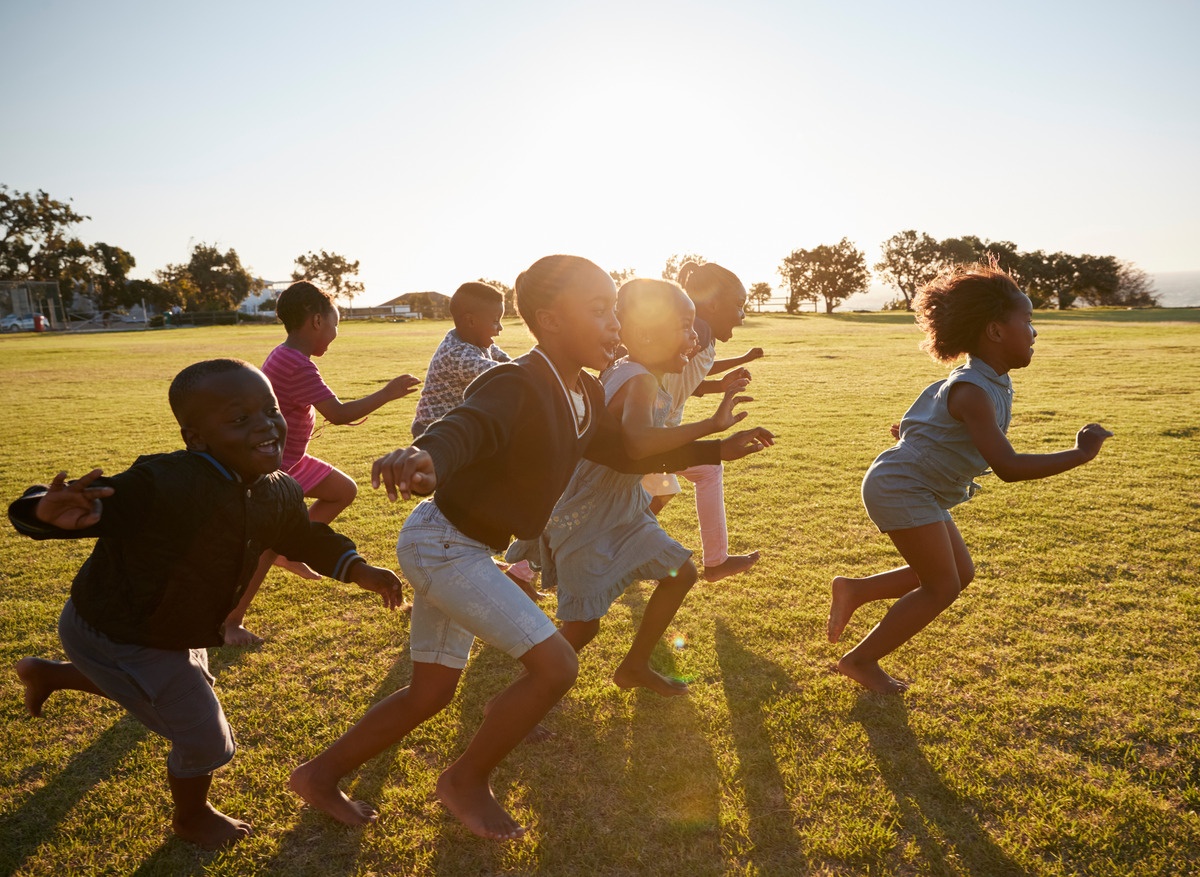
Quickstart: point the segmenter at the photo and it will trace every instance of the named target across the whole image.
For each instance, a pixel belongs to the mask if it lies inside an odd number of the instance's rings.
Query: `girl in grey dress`
[[[623,473],[584,459],[577,467],[537,546],[525,545],[542,564],[543,584],[557,588],[561,634],[579,651],[598,634],[601,619],[630,583],[641,580],[657,580],[632,646],[612,677],[623,688],[644,687],[665,696],[687,693],[686,683],[657,673],[650,666],[651,652],[666,630],[698,575],[688,550],[666,534],[648,508],[649,498],[638,474]],[[746,417],[746,412],[733,413],[734,405],[751,399],[740,395],[747,381],[733,381],[716,413],[705,420],[673,427],[664,426],[673,400],[659,384],[664,374],[680,372],[697,341],[693,330],[694,306],[678,285],[665,281],[638,279],[623,285],[618,294],[617,312],[628,356],[614,363],[601,377],[609,410],[621,420],[626,447],[632,457],[648,456],[724,430]],[[722,444],[722,459],[736,459],[742,452]],[[520,559],[510,552],[508,560]]]
[[[1079,430],[1074,449],[1048,454],[1017,454],[1005,436],[1011,419],[1012,389],[1009,371],[1029,366],[1037,333],[1032,325],[1032,302],[993,261],[986,265],[956,266],[920,290],[913,303],[917,323],[928,336],[921,346],[938,362],[951,363],[965,354],[968,361],[922,393],[892,433],[900,441],[877,458],[864,477],[862,496],[870,519],[891,538],[907,565],[865,578],[834,578],[826,636],[836,643],[855,610],[870,601],[896,599],[880,623],[837,662],[840,673],[881,694],[904,691],[907,684],[888,675],[877,661],[906,642],[950,605],[973,578],[975,566],[948,509],[970,498],[978,487],[972,480],[990,470],[1006,481],[1031,480],[1060,473],[1092,460],[1111,433],[1093,422]]]

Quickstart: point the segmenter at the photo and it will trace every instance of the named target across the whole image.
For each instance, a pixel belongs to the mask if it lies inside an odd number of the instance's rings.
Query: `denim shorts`
[[[68,600],[59,618],[59,633],[66,655],[79,671],[150,730],[169,740],[173,744],[166,762],[171,775],[183,779],[209,774],[232,759],[236,749],[232,733],[213,689],[214,680],[208,669],[207,651],[203,649],[171,650],[114,642],[79,616],[72,602]]]
[[[520,588],[495,565],[492,547],[465,536],[445,518],[432,499],[420,502],[403,525],[396,549],[400,568],[414,592],[410,631],[411,660],[462,669],[466,666],[475,637],[517,658],[558,632],[554,624]]]

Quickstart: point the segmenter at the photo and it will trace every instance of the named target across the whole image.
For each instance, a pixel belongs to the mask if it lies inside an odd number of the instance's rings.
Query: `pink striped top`
[[[261,369],[270,380],[288,427],[281,468],[285,471],[293,466],[304,456],[316,422],[315,404],[335,396],[334,392],[325,384],[317,367],[310,357],[282,343],[270,352]]]

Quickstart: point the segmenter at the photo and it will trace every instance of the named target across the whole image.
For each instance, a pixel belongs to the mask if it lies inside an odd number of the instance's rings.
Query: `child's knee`
[[[973,580],[975,576],[975,567],[973,562],[969,558],[960,564],[958,570],[960,585],[960,591],[965,589]]]
[[[689,590],[698,580],[698,572],[693,562],[689,559],[671,576],[665,579],[661,580],[661,583],[683,588]]]
[[[533,648],[538,651],[537,660],[526,662],[526,667],[530,674],[549,690],[560,696],[572,687],[576,680],[579,666],[576,651],[559,633]]]

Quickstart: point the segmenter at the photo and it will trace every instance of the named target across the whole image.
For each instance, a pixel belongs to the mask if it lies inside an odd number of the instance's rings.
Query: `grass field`
[[[829,669],[843,649],[824,642],[828,582],[836,574],[862,575],[897,565],[890,541],[873,530],[857,497],[862,474],[913,397],[945,372],[916,349],[919,334],[905,315],[753,316],[723,353],[761,344],[769,355],[754,366],[752,418],[778,433],[777,447],[726,468],[732,548],[765,554],[750,574],[693,590],[657,663],[692,682],[691,697],[669,700],[616,689],[608,680],[650,592],[646,584],[629,590],[582,657],[579,683],[549,720],[557,739],[517,750],[497,771],[497,795],[532,828],[525,840],[505,845],[472,837],[432,799],[433,782],[477,727],[484,703],[513,677],[517,663],[490,648],[478,648],[453,706],[352,777],[351,792],[381,809],[379,823],[353,831],[307,809],[284,787],[289,772],[409,678],[407,621],[352,587],[271,574],[247,622],[269,639],[260,649],[212,649],[211,663],[241,750],[214,781],[213,801],[256,826],[253,838],[221,854],[203,853],[172,838],[164,779],[166,746],[109,703],[70,692],[53,696],[41,721],[25,716],[12,663],[26,653],[59,659],[55,620],[90,542],[34,543],[3,527],[0,548],[0,874],[275,875],[482,874],[627,875],[809,874],[1148,875],[1197,873],[1200,854],[1200,310],[1041,315],[1034,364],[1014,376],[1016,399],[1010,437],[1019,451],[1069,448],[1080,425],[1097,419],[1116,433],[1094,463],[1049,480],[1006,485],[994,478],[955,516],[977,563],[978,577],[959,601],[884,666],[913,685],[903,698],[867,694]],[[169,377],[189,362],[225,354],[260,362],[282,334],[275,326],[2,339],[0,349],[5,438],[0,445],[0,495],[11,498],[57,471],[122,470],[139,454],[180,446],[165,400]],[[366,484],[372,459],[406,442],[414,399],[384,407],[360,427],[327,427],[311,449],[356,477],[364,489],[339,524],[371,560],[393,566],[395,534],[412,504],[392,504]],[[343,399],[363,395],[402,371],[420,374],[448,324],[345,324],[321,371]],[[700,547],[689,487],[663,514],[664,526],[683,543]],[[887,607],[860,609],[844,638],[856,641]],[[512,353],[527,349],[528,335],[513,322],[499,341]],[[711,397],[689,407],[691,418],[707,414]]]

